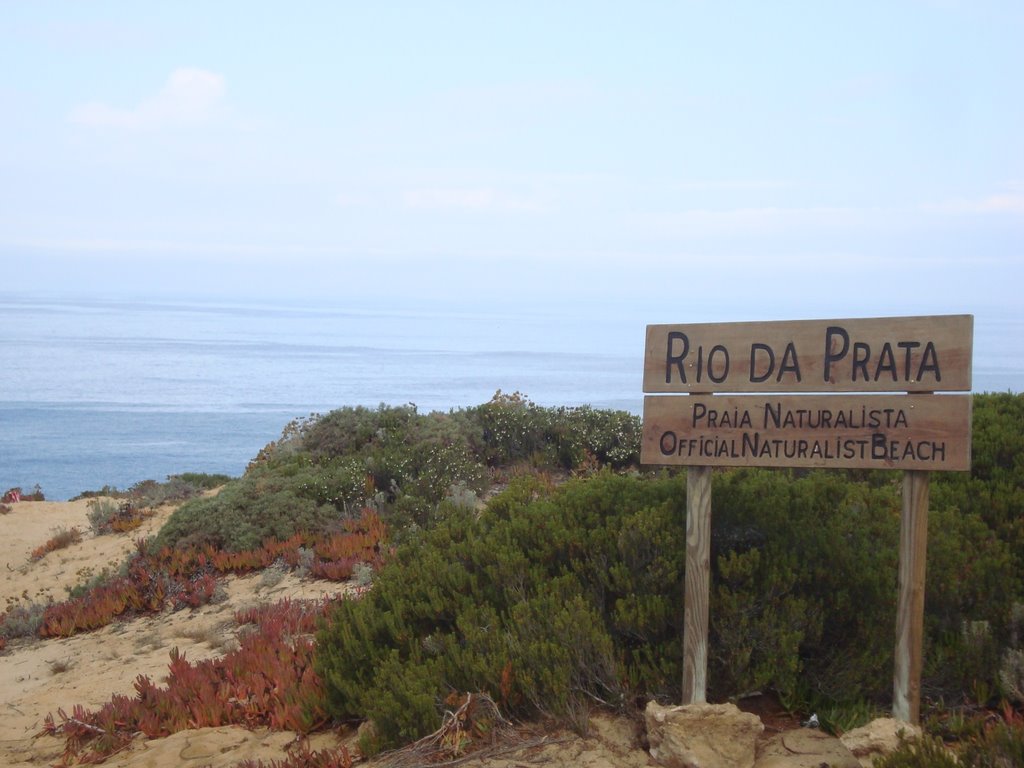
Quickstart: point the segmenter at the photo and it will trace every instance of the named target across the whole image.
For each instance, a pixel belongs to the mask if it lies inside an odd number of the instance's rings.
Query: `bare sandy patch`
[[[3,543],[4,570],[0,576],[0,596],[6,603],[11,599],[44,602],[51,598],[56,602],[67,598],[67,590],[100,573],[103,568],[115,569],[135,547],[135,541],[155,534],[173,511],[173,506],[160,507],[137,529],[125,534],[95,536],[90,528],[88,499],[69,502],[20,502],[12,505],[9,513],[0,516],[0,539]],[[49,553],[35,561],[31,559],[32,551],[43,545],[60,530],[76,528],[82,533],[82,542]]]

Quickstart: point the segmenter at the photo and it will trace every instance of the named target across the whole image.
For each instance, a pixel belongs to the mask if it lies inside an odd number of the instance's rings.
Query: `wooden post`
[[[922,654],[929,492],[929,474],[925,471],[905,471],[903,479],[903,498],[899,547],[898,596],[894,673],[893,718],[918,725],[920,713]]]
[[[706,703],[710,563],[711,515],[711,488],[712,468],[708,466],[690,466],[687,475],[687,512],[684,610],[682,704]]]

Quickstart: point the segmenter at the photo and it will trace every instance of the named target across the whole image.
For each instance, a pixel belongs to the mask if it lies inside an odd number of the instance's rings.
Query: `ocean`
[[[61,500],[108,485],[120,488],[182,472],[241,474],[249,461],[293,419],[345,406],[413,403],[422,412],[470,407],[487,401],[498,391],[519,391],[540,405],[584,405],[641,412],[644,329],[647,322],[690,322],[688,317],[652,317],[641,307],[576,306],[564,307],[406,305],[391,308],[371,301],[312,306],[266,301],[161,300],[141,301],[0,294],[0,491],[17,486],[30,491],[37,483],[48,499]],[[1024,385],[1024,322],[1018,317],[975,316],[974,390],[1022,392]]]

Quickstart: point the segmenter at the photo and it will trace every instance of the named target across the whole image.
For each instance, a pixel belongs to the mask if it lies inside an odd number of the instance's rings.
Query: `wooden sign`
[[[643,389],[647,393],[775,392],[894,392],[970,391],[973,317],[969,315],[915,317],[647,326]]]
[[[970,470],[970,434],[972,400],[969,395],[789,395],[765,396],[645,396],[641,456],[642,464],[669,465],[854,468],[925,470]]]
[[[687,466],[687,545],[685,571],[683,658],[683,702],[705,702],[710,566],[711,474],[714,466],[756,466],[903,469],[897,635],[894,669],[893,717],[915,723],[919,720],[928,506],[928,470],[970,470],[971,396],[931,394],[971,390],[973,316],[947,316],[682,325],[652,325],[647,328],[643,384],[645,396],[641,458],[643,464]],[[904,392],[916,395],[836,394]]]

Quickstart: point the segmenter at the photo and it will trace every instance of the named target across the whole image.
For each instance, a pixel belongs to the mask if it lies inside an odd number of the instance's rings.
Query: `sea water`
[[[690,322],[689,318],[654,317],[643,307],[587,305],[559,307],[414,305],[390,306],[349,301],[311,306],[267,301],[155,301],[0,295],[0,488],[40,486],[48,499],[60,500],[107,485],[121,488],[183,472],[241,474],[249,461],[293,419],[354,405],[413,404],[422,412],[470,407],[487,401],[498,391],[521,392],[540,405],[588,405],[640,413],[645,322]],[[1014,316],[976,317],[974,375],[975,391],[1021,391],[1024,386],[1024,322]]]
[[[0,489],[40,485],[47,498],[58,500],[107,485],[124,488],[142,480],[191,471],[241,474],[249,460],[293,419],[349,405],[414,404],[420,412],[468,407],[488,401],[498,391],[523,393],[540,405],[589,405],[640,412],[643,327],[616,328],[607,318],[516,309],[409,306],[387,308],[369,304],[314,306],[260,303],[17,298],[0,296]]]

